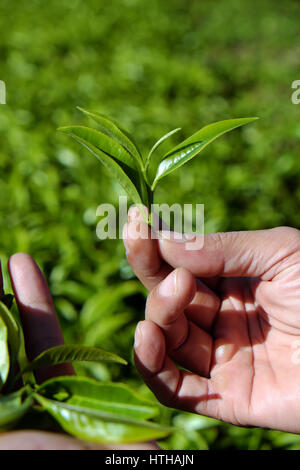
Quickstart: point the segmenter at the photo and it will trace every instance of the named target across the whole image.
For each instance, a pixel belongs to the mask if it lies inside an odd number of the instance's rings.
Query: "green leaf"
[[[10,311],[6,305],[0,300],[0,317],[4,322],[6,326],[8,335],[7,340],[8,338],[8,343],[10,348],[11,360],[12,363],[16,361],[18,356],[20,345],[20,328],[18,324]]]
[[[18,391],[8,395],[0,397],[0,429],[8,429],[12,427],[28,410],[33,404],[33,400],[31,396],[24,394],[27,388],[23,388]]]
[[[151,189],[154,190],[155,187],[158,181],[178,168],[197,155],[212,142],[217,138],[227,132],[258,119],[255,117],[253,118],[243,118],[226,120],[207,125],[171,150],[164,156],[157,170]]]
[[[110,442],[114,443],[119,442],[121,443],[145,441],[151,439],[156,439],[164,437],[173,430],[168,428],[149,422],[121,416],[116,413],[111,413],[81,406],[73,405],[66,403],[47,399],[36,393],[35,398],[42,406],[47,411],[57,420],[64,430],[81,439],[97,442]]]
[[[60,128],[58,130],[71,136],[75,136],[78,138],[90,143],[92,145],[120,163],[121,163],[124,170],[129,168],[136,171],[137,169],[137,165],[135,160],[131,154],[121,145],[106,134],[102,132],[95,129],[83,126],[69,126]]]
[[[0,389],[2,388],[5,383],[8,376],[10,364],[10,360],[8,346],[8,330],[4,321],[0,316]]]
[[[7,379],[6,389],[9,390],[15,379],[15,366],[19,357],[19,354],[21,342],[21,330],[18,324],[13,315],[4,303],[0,300],[0,317],[4,322],[6,326],[7,330],[7,341],[9,346],[10,360],[10,366],[9,375]]]
[[[169,132],[160,138],[154,145],[150,151],[147,157],[146,162],[146,169],[149,164],[151,160],[151,157],[154,151],[168,138],[180,130],[181,130],[181,128],[177,128]]]
[[[72,345],[61,345],[49,349],[43,352],[38,356],[29,364],[25,368],[22,373],[34,370],[43,367],[47,367],[58,364],[78,361],[101,362],[110,362],[122,364],[128,364],[125,360],[113,353],[95,347]]]
[[[82,129],[87,129],[80,126],[76,126],[74,127],[68,127],[60,128],[59,130],[64,133],[70,136],[75,140],[82,145],[92,153],[107,169],[110,173],[118,182],[124,189],[133,202],[137,204],[141,204],[142,200],[140,195],[135,185],[131,180],[131,179],[118,163],[112,157],[101,150],[88,140],[84,138],[90,139],[91,135],[85,131],[82,131]],[[128,166],[127,169],[128,172]]]
[[[142,158],[140,153],[135,144],[129,137],[127,132],[122,129],[114,120],[97,112],[92,112],[79,107],[76,108],[94,120],[100,127],[102,131],[110,137],[114,139],[125,149],[133,156],[140,166],[143,166]]]
[[[136,419],[148,419],[157,415],[159,410],[157,406],[151,402],[140,397],[125,384],[98,382],[90,378],[74,376],[68,377],[60,377],[49,380],[41,385],[38,392],[47,398],[59,400],[60,399],[69,404],[78,406],[116,414],[116,416],[125,416]]]

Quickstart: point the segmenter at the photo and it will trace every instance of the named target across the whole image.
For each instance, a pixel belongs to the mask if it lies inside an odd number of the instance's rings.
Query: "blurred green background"
[[[132,346],[135,323],[144,316],[145,292],[126,264],[122,241],[99,241],[96,236],[96,207],[103,202],[117,203],[120,190],[96,160],[65,136],[56,132],[57,127],[70,124],[91,124],[75,109],[77,105],[104,113],[114,118],[133,134],[144,152],[149,150],[156,139],[173,128],[183,127],[165,146],[175,144],[210,122],[233,117],[259,116],[260,120],[219,139],[196,159],[168,177],[160,184],[156,193],[156,202],[205,203],[206,231],[257,229],[284,224],[299,227],[300,177],[299,141],[300,137],[299,107],[291,102],[291,83],[299,78],[299,28],[300,6],[298,1],[182,0],[47,0],[14,1],[0,0],[0,77],[7,85],[7,105],[0,105],[0,212],[0,256],[5,269],[8,256],[17,251],[25,251],[33,255],[47,276],[67,341],[96,345],[115,351],[130,361],[129,367],[79,366],[78,371],[102,380],[111,379],[131,383],[145,394],[149,393],[138,377],[132,359]],[[163,447],[172,449],[227,448],[247,449],[300,448],[300,437],[269,430],[243,429],[185,413],[177,412],[164,408],[161,420],[184,428],[162,443]]]

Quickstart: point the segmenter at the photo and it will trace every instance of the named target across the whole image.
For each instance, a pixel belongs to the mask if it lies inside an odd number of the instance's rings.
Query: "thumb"
[[[163,259],[173,267],[184,267],[195,275],[200,277],[223,276],[231,276],[260,277],[264,280],[271,280],[279,273],[296,262],[300,262],[300,231],[290,227],[279,227],[271,229],[254,231],[231,232],[206,234],[200,250],[187,250],[183,237],[179,240],[169,235],[165,236],[163,232],[158,242],[160,253]],[[188,242],[191,243],[191,237]]]

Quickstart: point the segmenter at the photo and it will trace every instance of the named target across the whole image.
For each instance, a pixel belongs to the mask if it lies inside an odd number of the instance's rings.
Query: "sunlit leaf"
[[[153,154],[163,142],[181,129],[182,128],[176,128],[163,136],[157,141],[151,149],[147,157],[146,162],[146,170],[149,165],[150,179],[151,177],[151,170],[155,171],[160,160],[163,157],[157,156],[155,158]]]
[[[116,414],[118,416],[125,416],[136,419],[148,419],[156,416],[158,412],[158,408],[155,404],[141,397],[133,390],[125,384],[116,383],[98,382],[90,378],[74,376],[68,377],[60,377],[49,380],[41,385],[38,392],[47,398],[59,400],[61,399],[66,403],[78,406]]]
[[[8,429],[12,427],[29,409],[33,403],[33,398],[29,395],[27,396],[25,392],[27,390],[24,388],[18,391],[2,397],[0,397],[0,429]]]
[[[110,362],[122,364],[126,364],[127,362],[116,354],[95,347],[72,345],[61,345],[49,349],[43,352],[32,361],[22,372],[22,373],[34,370],[43,367],[47,367],[58,364],[78,361],[99,362]]]
[[[120,144],[137,160],[140,165],[142,164],[142,158],[140,153],[132,139],[128,137],[128,133],[121,128],[114,120],[97,112],[92,112],[79,107],[76,108],[94,120],[100,127],[102,131],[110,137],[116,140]]]
[[[195,414],[187,413],[180,413],[175,417],[173,421],[174,425],[187,431],[201,430],[212,427],[221,425],[221,421],[213,418],[208,417]]]
[[[60,128],[59,130],[64,133],[70,136],[75,140],[82,145],[92,153],[107,169],[113,177],[124,189],[129,197],[134,203],[141,204],[142,200],[140,195],[135,185],[131,180],[131,179],[122,168],[119,163],[116,162],[115,159],[110,156],[97,147],[91,142],[88,140],[91,136],[91,134],[85,131],[82,131],[82,129],[87,129],[80,126],[75,127],[68,127]]]
[[[123,168],[127,167],[133,170],[137,170],[137,165],[134,159],[130,153],[121,145],[106,134],[98,130],[91,128],[83,126],[70,126],[60,128],[59,131],[67,134],[73,136],[73,135],[88,142],[112,158],[116,160],[121,163]]]
[[[225,133],[230,131],[236,128],[251,122],[257,119],[256,117],[252,118],[243,118],[220,121],[206,126],[175,147],[166,154],[159,165],[152,185],[152,190],[154,189],[158,181],[172,172],[184,164],[197,155],[212,142],[217,138]]]
[[[164,427],[151,422],[143,421],[121,416],[116,413],[111,413],[81,406],[73,405],[63,402],[48,399],[37,394],[36,399],[43,407],[47,411],[57,420],[64,430],[81,439],[97,442],[109,442],[113,443],[120,442],[136,442],[162,438],[171,432],[170,428]]]
[[[19,351],[20,345],[20,329],[18,324],[6,305],[0,300],[0,317],[4,322],[6,326],[8,335],[7,338],[10,349],[10,353],[12,362],[16,360]]]
[[[5,383],[8,376],[10,363],[9,353],[8,346],[8,330],[4,321],[0,316],[0,389],[2,388]]]

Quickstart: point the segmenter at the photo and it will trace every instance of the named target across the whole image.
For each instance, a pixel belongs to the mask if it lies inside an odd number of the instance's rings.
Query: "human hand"
[[[27,254],[19,253],[12,256],[9,261],[9,272],[15,297],[19,310],[26,344],[28,348],[26,352],[30,360],[46,349],[63,344],[64,342],[63,336],[47,284],[40,270],[34,260]],[[24,430],[0,433],[0,450],[50,450],[119,449],[159,449],[155,443],[146,443],[122,445],[100,444],[90,443],[81,441],[65,434],[32,430]],[[71,364],[60,364],[55,366],[37,370],[35,374],[37,381],[41,382],[55,376],[75,374]],[[3,294],[2,277],[0,269],[0,294]]]
[[[135,238],[137,232],[148,230],[135,208],[131,209],[124,233],[128,259],[136,274],[150,291],[146,308],[146,320],[139,323],[136,330],[135,343],[136,366],[144,380],[163,404],[223,420],[240,426],[262,426],[292,432],[300,432],[300,373],[300,232],[294,228],[284,227],[260,231],[223,233],[205,235],[204,247],[197,251],[186,251],[184,243],[164,239],[154,240],[149,235],[147,239]],[[182,366],[185,370],[179,369],[176,364]]]

